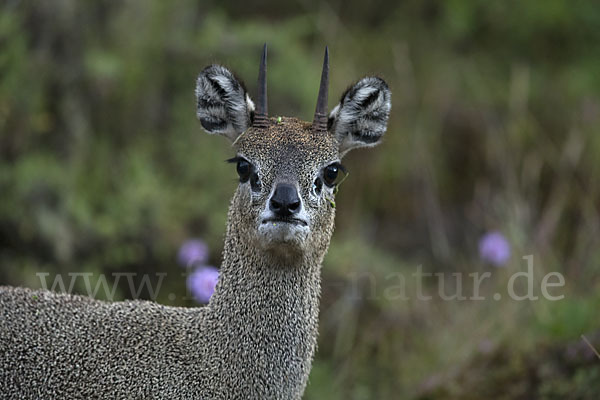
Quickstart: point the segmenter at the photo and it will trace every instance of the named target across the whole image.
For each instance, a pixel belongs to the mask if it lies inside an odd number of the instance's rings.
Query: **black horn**
[[[267,93],[267,81],[266,77],[267,73],[267,45],[265,42],[263,49],[259,70],[258,81],[258,90],[257,103],[253,126],[261,128],[266,128],[268,125],[268,116]]]
[[[327,117],[328,95],[329,69],[329,53],[328,48],[326,45],[325,52],[322,73],[319,91],[315,113],[313,123],[313,130],[316,132],[327,132]]]

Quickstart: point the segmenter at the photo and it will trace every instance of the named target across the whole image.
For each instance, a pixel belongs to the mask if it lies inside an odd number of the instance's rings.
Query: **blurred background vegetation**
[[[194,78],[205,65],[216,62],[227,65],[246,81],[250,93],[254,93],[261,43],[269,43],[269,108],[272,114],[312,119],[325,43],[331,50],[330,108],[349,84],[367,73],[384,77],[393,91],[393,107],[385,143],[376,149],[351,153],[344,162],[351,174],[338,195],[337,229],[324,265],[319,349],[305,398],[310,399],[596,399],[600,397],[600,362],[580,335],[600,348],[600,219],[600,161],[600,6],[580,0],[515,1],[447,0],[291,2],[176,1],[83,2],[62,0],[49,2],[3,1],[0,9],[0,284],[40,287],[39,273],[91,272],[94,276],[122,271],[150,274],[168,273],[157,299],[160,303],[193,306],[194,302],[166,296],[187,291],[176,262],[177,248],[189,237],[200,237],[210,245],[212,265],[219,265],[229,199],[236,186],[235,170],[222,161],[233,155],[226,141],[203,133],[195,118]],[[427,272],[443,272],[447,288],[457,284],[450,273],[492,272],[481,289],[484,301],[416,301],[411,276],[419,265]],[[525,269],[524,255],[534,255],[536,291],[544,274],[556,270],[566,277],[563,301],[493,300],[491,293],[505,293],[509,275]],[[500,269],[481,261],[477,242],[488,231],[500,231],[509,241],[513,256]],[[407,301],[397,298],[389,277],[405,275]],[[424,281],[435,295],[436,279]],[[116,294],[128,298],[126,285]],[[468,297],[470,282],[462,282]]]

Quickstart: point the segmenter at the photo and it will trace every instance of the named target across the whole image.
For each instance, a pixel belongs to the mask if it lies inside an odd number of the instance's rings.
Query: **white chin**
[[[260,224],[258,230],[259,241],[267,248],[270,248],[278,246],[288,247],[302,247],[309,233],[309,228],[304,225],[282,222],[266,222]]]

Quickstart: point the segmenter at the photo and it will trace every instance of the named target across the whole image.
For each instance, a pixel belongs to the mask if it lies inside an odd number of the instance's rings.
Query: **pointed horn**
[[[327,122],[328,118],[327,114],[328,98],[329,69],[329,53],[328,48],[326,45],[325,52],[322,73],[319,91],[315,113],[313,123],[313,130],[316,132],[327,132]]]
[[[267,81],[266,77],[267,73],[267,45],[265,42],[263,49],[259,70],[258,81],[258,87],[257,106],[253,126],[261,128],[266,128],[268,125],[268,116],[267,93]]]

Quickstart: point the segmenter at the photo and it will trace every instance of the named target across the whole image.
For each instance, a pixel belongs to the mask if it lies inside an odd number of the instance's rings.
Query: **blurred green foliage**
[[[271,113],[311,119],[316,97],[323,46],[328,43],[332,57],[330,107],[349,83],[372,72],[386,78],[393,92],[393,107],[386,142],[377,149],[352,153],[345,162],[352,174],[338,196],[337,230],[324,266],[320,345],[306,397],[336,399],[555,398],[598,399],[598,363],[583,350],[563,355],[580,342],[580,334],[598,331],[600,252],[599,218],[600,98],[600,8],[592,2],[559,0],[493,2],[477,0],[278,2],[176,1],[80,2],[63,0],[50,2],[5,1],[0,12],[0,283],[39,287],[38,272],[63,273],[74,271],[109,274],[121,271],[153,274],[169,272],[157,300],[168,304],[193,305],[190,301],[167,298],[167,293],[185,293],[185,282],[175,264],[177,248],[189,236],[203,237],[212,248],[211,263],[219,265],[229,199],[236,185],[234,171],[222,162],[232,154],[225,141],[204,134],[195,119],[194,88],[196,74],[206,65],[217,61],[235,70],[254,94],[260,45],[269,43],[269,96]],[[506,286],[508,275],[522,269],[524,255],[535,254],[537,284],[545,272],[558,271],[565,275],[564,301],[414,301],[414,288],[407,278],[408,300],[398,300],[390,290],[390,273],[410,277],[418,264],[427,272],[494,272],[484,289],[488,295]],[[514,255],[506,269],[493,270],[478,259],[477,240],[488,230],[499,230],[510,240]],[[127,297],[125,285],[118,296]]]

